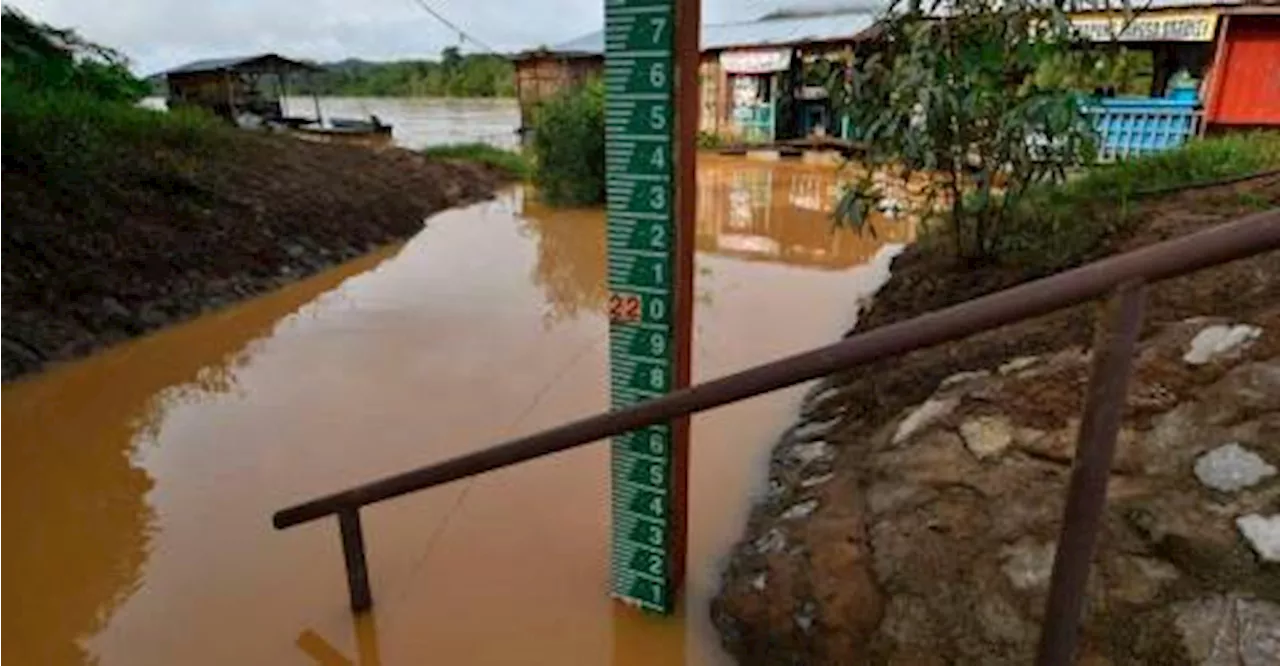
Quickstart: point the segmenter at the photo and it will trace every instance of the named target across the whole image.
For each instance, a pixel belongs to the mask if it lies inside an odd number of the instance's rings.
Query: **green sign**
[[[605,38],[606,140],[611,389],[612,407],[619,408],[660,396],[673,388],[675,361],[673,321],[675,242],[672,149],[675,141],[673,107],[674,60],[673,37],[675,7],[672,0],[605,0]],[[649,610],[668,614],[674,609],[673,545],[674,505],[672,429],[666,424],[651,426],[616,438],[612,444],[612,590],[615,597]]]

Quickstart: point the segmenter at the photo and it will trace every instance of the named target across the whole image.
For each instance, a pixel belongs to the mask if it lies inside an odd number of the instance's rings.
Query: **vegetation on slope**
[[[531,173],[531,166],[528,160],[523,154],[479,142],[452,144],[428,147],[422,151],[423,155],[435,159],[461,161],[487,165],[516,178],[525,178]]]

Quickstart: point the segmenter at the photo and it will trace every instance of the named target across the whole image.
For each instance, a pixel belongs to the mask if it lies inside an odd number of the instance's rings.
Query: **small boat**
[[[359,146],[371,148],[383,148],[392,145],[392,126],[384,123],[374,115],[367,120],[338,118],[329,118],[323,121],[309,120],[303,123],[285,123],[287,131],[298,138],[317,142]]]

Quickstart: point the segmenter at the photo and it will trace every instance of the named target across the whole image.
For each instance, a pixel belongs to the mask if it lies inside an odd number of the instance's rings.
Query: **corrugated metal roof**
[[[875,23],[875,14],[863,10],[793,18],[781,18],[738,23],[703,25],[700,36],[701,50],[714,51],[738,47],[761,47],[787,45],[815,42],[829,42],[855,39]],[[603,31],[596,31],[550,48],[543,53],[566,55],[602,55],[604,51]]]
[[[187,63],[162,72],[163,75],[200,73],[204,72],[233,71],[239,69],[252,69],[264,66],[283,66],[298,69],[306,69],[313,70],[319,68],[308,63],[288,59],[273,53],[245,56],[203,59]]]

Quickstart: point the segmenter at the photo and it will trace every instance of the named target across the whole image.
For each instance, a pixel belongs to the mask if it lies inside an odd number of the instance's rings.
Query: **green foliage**
[[[1035,74],[1036,84],[1044,88],[1071,89],[1090,95],[1096,91],[1109,91],[1119,95],[1147,95],[1150,91],[1153,73],[1153,59],[1150,50],[1131,51],[1119,44],[1113,44],[1085,51],[1076,50],[1057,54],[1041,63]]]
[[[601,204],[605,197],[605,156],[604,91],[602,83],[598,80],[565,91],[543,103],[535,114],[532,150],[535,158],[534,182],[544,202],[556,206],[580,206]]]
[[[422,151],[425,156],[436,159],[464,161],[488,165],[520,178],[526,178],[531,171],[529,162],[524,155],[492,146],[484,143],[464,143],[429,147]]]
[[[3,73],[6,94],[14,85],[40,91],[74,91],[100,100],[134,102],[146,94],[150,88],[146,83],[132,76],[127,67],[127,59],[117,51],[85,40],[71,30],[55,28],[32,20],[9,5],[0,14],[0,35],[2,39]]]
[[[719,148],[723,145],[723,140],[719,134],[700,130],[696,136],[696,144],[698,149],[709,150],[713,150]]]
[[[1033,268],[1046,273],[1073,265],[1099,251],[1107,238],[1126,231],[1140,218],[1134,214],[1138,202],[1146,197],[1183,187],[1239,177],[1280,168],[1280,132],[1257,132],[1189,142],[1179,149],[1131,159],[1112,165],[1099,165],[1060,185],[1040,185],[1028,192],[1009,215],[1008,226],[999,239],[997,251],[1002,261]],[[1271,205],[1252,194],[1240,197],[1234,203],[1248,209]]]
[[[157,170],[162,171],[167,167],[163,163],[169,153],[207,154],[224,149],[233,130],[212,116],[198,110],[154,111],[126,103],[103,100],[89,93],[63,90],[36,90],[6,83],[3,93],[3,167],[40,177],[50,189],[75,197],[90,193],[113,182],[112,165],[125,153],[150,155]]]
[[[1008,214],[1033,185],[1064,180],[1069,168],[1094,160],[1094,130],[1080,108],[1077,94],[1060,82],[1043,83],[1034,75],[1046,61],[1066,57],[1072,48],[1082,49],[1060,3],[1043,0],[901,0],[890,7],[883,21],[881,41],[873,54],[856,62],[844,89],[837,95],[852,123],[855,140],[867,146],[865,177],[846,191],[837,207],[837,221],[861,229],[868,225],[889,194],[884,175],[923,182],[923,195],[899,202],[899,206],[928,224],[940,219],[948,229],[956,256],[971,261],[991,261]]]
[[[351,60],[323,65],[325,70],[290,85],[298,93],[349,96],[423,96],[446,97],[514,97],[514,68],[506,58],[491,54],[461,55],[455,46],[444,49],[440,62],[414,60],[379,63]]]
[[[87,42],[71,31],[36,23],[10,7],[3,8],[3,167],[37,177],[50,189],[64,195],[70,201],[92,198],[94,194],[117,185],[114,169],[124,153],[149,155],[148,168],[156,179],[168,182],[181,166],[167,162],[171,153],[207,153],[221,149],[229,129],[212,117],[193,110],[166,113],[137,107],[135,101],[148,90],[146,84],[130,75],[124,57],[110,48]]]

